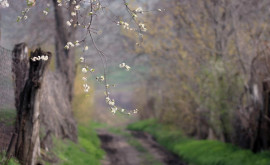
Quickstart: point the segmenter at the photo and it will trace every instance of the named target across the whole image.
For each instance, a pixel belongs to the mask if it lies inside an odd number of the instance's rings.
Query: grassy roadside
[[[68,140],[64,140],[66,141],[55,139],[54,143],[55,145],[53,153],[60,159],[59,165],[76,165],[74,164],[83,165],[87,165],[91,164],[96,165],[100,165],[100,160],[103,158],[104,152],[101,148],[99,139],[92,125],[90,124],[86,126],[84,125],[79,125],[78,128],[78,142],[76,145],[75,143]]]
[[[0,122],[3,123],[8,126],[13,125],[15,121],[16,117],[16,110],[14,109],[0,109]]]
[[[144,131],[149,133],[155,137],[159,143],[165,147],[169,150],[179,155],[186,161],[194,165],[270,165],[270,151],[255,154],[248,150],[244,150],[229,144],[226,144],[218,141],[202,140],[197,140],[189,139],[185,137],[178,131],[168,126],[162,125],[158,123],[154,120],[145,120],[129,125],[127,129],[138,131]]]
[[[11,158],[9,162],[8,161],[8,165],[19,165],[18,159],[17,161],[15,158]],[[3,162],[4,164],[5,160],[5,153],[3,152],[4,153],[0,153],[0,165],[2,165]]]

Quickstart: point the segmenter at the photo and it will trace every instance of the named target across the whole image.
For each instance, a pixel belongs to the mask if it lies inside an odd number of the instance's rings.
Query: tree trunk
[[[12,53],[12,70],[14,83],[15,97],[15,105],[18,115],[20,103],[20,95],[24,88],[26,81],[28,77],[29,69],[29,60],[27,54],[28,56],[28,49],[25,43],[21,43],[16,45],[15,46]],[[12,136],[6,155],[6,156],[9,160],[14,153],[17,137],[17,133],[15,131]]]
[[[20,94],[23,90],[26,82],[26,80],[28,77],[29,68],[28,49],[25,43],[21,43],[16,45],[15,46],[12,53],[12,70],[14,83],[15,95],[15,106],[17,110],[19,109],[20,99]]]
[[[50,53],[46,53],[41,51],[41,49],[37,49],[34,53],[32,52],[30,58],[46,55],[50,58],[48,61],[39,60],[41,61],[34,61],[30,60],[30,66],[29,75],[22,92],[20,95],[20,102],[17,116],[16,127],[16,131],[18,135],[15,150],[15,155],[19,160],[21,164],[26,165],[35,165],[36,159],[39,155],[40,145],[39,130],[40,126],[39,122],[40,106],[39,107],[40,99],[40,89],[42,84],[43,76],[50,59],[51,55]]]
[[[72,101],[73,94],[73,90],[75,75],[75,53],[74,49],[66,49],[64,48],[68,41],[69,42],[74,42],[75,38],[75,32],[76,28],[74,27],[70,27],[68,31],[66,24],[65,23],[65,18],[63,14],[62,8],[58,6],[57,0],[53,0],[54,7],[55,21],[56,28],[55,41],[56,62],[56,69],[61,72],[64,76],[64,79],[66,87],[67,88],[69,100]],[[68,15],[70,15],[72,7],[73,8],[74,8],[70,0],[70,3]],[[76,22],[76,20],[73,21]]]

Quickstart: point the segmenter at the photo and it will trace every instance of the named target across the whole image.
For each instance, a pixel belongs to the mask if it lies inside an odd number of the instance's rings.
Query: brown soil
[[[102,164],[105,165],[144,165],[145,160],[144,159],[143,161],[144,157],[140,155],[142,154],[129,144],[125,138],[124,136],[118,135],[113,134],[105,130],[99,130],[98,135],[102,143],[102,147],[106,152],[107,154],[105,160],[103,160]],[[150,135],[142,132],[131,132],[131,133],[141,144],[154,158],[155,159],[162,164],[167,165],[188,165],[182,161],[178,156],[169,152],[162,147],[157,143],[154,140]]]

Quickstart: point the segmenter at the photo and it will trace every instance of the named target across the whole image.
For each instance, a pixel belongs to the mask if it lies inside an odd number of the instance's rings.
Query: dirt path
[[[138,151],[134,148],[128,144],[124,137],[110,133],[104,130],[99,130],[98,133],[98,135],[102,143],[102,148],[106,151],[107,155],[106,159],[102,162],[103,164],[104,165],[140,165],[141,163],[141,159],[140,159]]]
[[[180,157],[170,152],[165,149],[155,141],[151,135],[147,133],[141,132],[133,131],[131,132],[134,137],[138,138],[142,145],[144,147],[158,160],[164,164],[167,165],[187,165],[187,163],[183,162]]]
[[[102,147],[107,153],[106,159],[101,163],[104,165],[150,165],[148,164],[155,165],[188,165],[182,161],[179,157],[167,151],[153,140],[151,136],[145,133],[139,132],[129,132],[133,137],[134,139],[138,141],[143,148],[144,152],[140,151],[133,146],[128,143],[127,137],[121,135],[117,135],[109,132],[105,130],[99,130],[98,135],[102,143]],[[156,159],[154,160],[148,160],[150,159]]]

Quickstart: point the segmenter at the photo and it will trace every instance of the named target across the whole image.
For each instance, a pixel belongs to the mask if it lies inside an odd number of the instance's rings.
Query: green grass
[[[6,124],[6,125],[10,125],[14,124],[16,117],[16,110],[14,109],[0,109],[0,122]]]
[[[73,142],[67,140],[63,141],[64,140],[55,139],[55,144],[54,153],[60,160],[60,165],[99,165],[100,161],[103,157],[104,153],[100,146],[100,142],[98,137],[92,126],[85,126],[79,125],[78,128],[78,145]]]
[[[179,131],[169,126],[162,125],[158,123],[154,120],[145,120],[129,125],[127,129],[139,131],[143,131],[147,132],[151,134],[156,138],[158,142],[169,150],[179,155],[186,161],[191,164],[196,165],[270,165],[270,152],[268,151],[263,152],[255,154],[248,150],[244,150],[230,144],[226,144],[218,141],[202,140],[196,140],[187,138]]]
[[[13,158],[9,160],[8,165],[19,165],[18,161],[14,158]],[[3,162],[4,164],[5,160],[5,153],[3,152],[4,153],[0,153],[0,164],[2,165]]]

